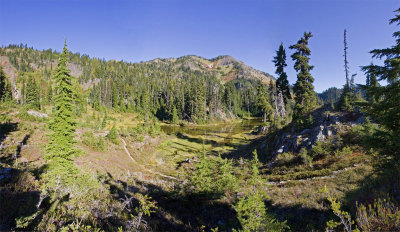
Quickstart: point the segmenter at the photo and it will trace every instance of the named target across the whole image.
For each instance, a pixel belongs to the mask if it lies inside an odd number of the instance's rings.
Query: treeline
[[[284,116],[279,110],[278,92],[274,82],[264,83],[258,80],[249,78],[235,78],[225,83],[212,72],[205,70],[193,70],[184,65],[176,64],[186,62],[187,57],[179,58],[176,63],[166,60],[140,63],[134,64],[121,61],[108,61],[102,60],[77,53],[68,53],[69,65],[74,67],[73,72],[81,74],[74,81],[77,102],[79,102],[78,113],[84,112],[87,104],[99,111],[103,111],[108,108],[123,112],[139,112],[147,116],[154,115],[160,120],[175,122],[182,120],[200,123],[215,120],[227,119],[235,117],[252,116],[258,116],[264,114],[264,108],[260,106],[258,94],[261,85],[268,96],[267,101],[273,111],[269,112],[271,120],[276,115]],[[41,51],[35,50],[24,45],[10,45],[0,49],[0,54],[9,57],[11,64],[18,70],[17,87],[19,91],[19,103],[24,104],[36,109],[52,103],[53,89],[53,84],[50,77],[56,65],[59,53],[50,49]]]
[[[193,67],[192,57],[188,56],[176,59],[159,59],[148,62],[134,63],[113,60],[109,61],[102,60],[77,53],[68,53],[67,57],[69,61],[68,66],[77,76],[73,81],[77,115],[86,111],[87,104],[99,112],[108,109],[123,112],[138,112],[146,117],[155,116],[160,120],[176,123],[182,120],[198,123],[247,116],[263,116],[265,124],[273,123],[277,127],[291,121],[293,117],[300,126],[312,124],[312,118],[304,117],[319,104],[313,85],[314,79],[310,72],[314,68],[309,63],[311,52],[308,46],[308,40],[312,37],[312,33],[304,33],[303,37],[295,44],[288,47],[295,52],[290,56],[295,62],[294,68],[298,73],[296,82],[291,91],[285,70],[286,66],[286,52],[282,43],[279,47],[273,60],[276,67],[277,80],[264,83],[256,78],[246,77],[239,78],[239,73],[225,83],[211,70]],[[17,87],[20,91],[19,103],[38,109],[43,105],[52,104],[53,84],[50,77],[56,64],[59,53],[50,49],[41,51],[35,50],[24,45],[11,45],[0,49],[0,55],[8,56],[11,64],[19,70]],[[236,72],[240,72],[241,68],[237,66]]]

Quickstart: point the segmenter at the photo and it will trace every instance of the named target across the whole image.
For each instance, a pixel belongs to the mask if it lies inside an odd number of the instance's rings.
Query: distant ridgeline
[[[326,103],[330,103],[331,101],[335,103],[338,102],[342,93],[343,89],[339,89],[335,87],[332,87],[326,90],[321,93],[318,94],[318,96],[322,101],[322,102]]]
[[[98,59],[76,53],[69,53],[68,67],[71,71],[71,75],[76,77],[77,102],[81,101],[82,107],[77,109],[85,110],[87,101],[95,110],[101,110],[105,108],[112,108],[119,111],[132,111],[155,115],[161,120],[184,120],[196,122],[202,122],[210,120],[221,120],[238,116],[249,115],[257,115],[262,114],[256,104],[257,86],[261,83],[268,85],[267,91],[273,92],[275,80],[271,75],[254,69],[237,60],[230,56],[220,56],[210,60],[193,55],[166,59],[155,59],[147,62],[131,63],[121,61]],[[25,45],[11,45],[0,48],[0,64],[12,85],[14,99],[23,104],[31,104],[33,100],[37,109],[45,105],[51,104],[53,94],[51,76],[57,64],[59,53],[51,49],[40,51],[30,48]],[[34,96],[32,96],[32,89],[36,89]]]

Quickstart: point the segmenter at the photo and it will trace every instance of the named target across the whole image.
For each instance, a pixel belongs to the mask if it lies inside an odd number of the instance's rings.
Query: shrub
[[[131,135],[135,140],[139,141],[143,141],[144,137],[144,135],[149,135],[152,137],[154,137],[161,134],[162,132],[160,125],[154,120],[153,121],[149,123],[145,123],[137,125],[135,128],[129,128],[128,130]]]
[[[312,157],[308,155],[308,153],[306,149],[304,148],[302,148],[299,154],[299,155],[301,158],[303,163],[308,166],[311,167],[312,167]]]
[[[352,150],[351,147],[347,146],[343,147],[340,151],[339,149],[334,152],[334,155],[337,156],[347,156],[352,154]]]
[[[326,226],[330,229],[334,229],[340,226],[341,225],[343,226],[345,231],[348,232],[353,232],[351,231],[359,232],[358,228],[354,229],[351,227],[354,225],[354,221],[351,219],[351,215],[348,212],[341,210],[341,202],[336,199],[335,197],[330,194],[325,184],[323,191],[322,189],[322,192],[327,194],[328,196],[327,198],[331,205],[331,208],[333,212],[340,220],[340,222],[337,222],[333,220],[328,221]]]
[[[217,197],[225,193],[230,193],[236,191],[238,185],[238,181],[232,171],[233,169],[232,161],[227,159],[223,159],[219,156],[216,160],[208,159],[204,151],[199,163],[197,163],[196,168],[194,172],[189,174],[189,179],[192,186],[196,192],[205,195],[209,197]]]
[[[106,136],[111,142],[117,145],[121,144],[120,143],[118,132],[115,126],[115,124]]]
[[[399,205],[394,203],[388,198],[380,198],[382,199],[375,200],[372,204],[364,205],[363,204],[357,205],[356,221],[360,228],[364,231],[399,231],[400,225],[400,209]]]
[[[332,154],[331,153],[333,149],[333,145],[332,141],[328,140],[327,142],[317,141],[311,151],[311,157],[315,159],[318,158],[322,158],[330,154]]]
[[[81,138],[82,142],[82,143],[91,148],[98,151],[104,151],[105,149],[105,144],[104,140],[102,136],[96,136],[92,133],[94,132],[87,131],[83,133]]]

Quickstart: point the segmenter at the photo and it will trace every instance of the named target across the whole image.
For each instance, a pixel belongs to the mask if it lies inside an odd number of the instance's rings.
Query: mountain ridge
[[[269,73],[258,70],[235,58],[230,55],[220,55],[209,59],[196,55],[186,55],[175,58],[174,57],[164,58],[158,57],[147,61],[133,62],[113,59],[107,60],[103,58],[91,57],[86,54],[75,53],[71,52],[72,59],[70,59],[69,66],[73,76],[80,77],[84,73],[83,69],[82,59],[89,59],[107,63],[112,62],[121,62],[132,66],[145,64],[154,65],[170,65],[174,68],[182,70],[184,72],[189,70],[194,71],[198,71],[210,73],[214,75],[224,83],[240,78],[254,80],[258,80],[269,85],[271,81],[275,83],[275,78]],[[25,45],[10,45],[0,47],[0,65],[13,84],[16,82],[18,71],[36,71],[45,68],[54,69],[58,62],[58,53],[56,50],[48,49],[39,50]],[[21,64],[20,49],[24,49],[33,53],[33,61],[27,60],[27,68],[20,68]],[[43,58],[45,54],[53,54],[48,58]],[[37,61],[37,57],[42,60]]]

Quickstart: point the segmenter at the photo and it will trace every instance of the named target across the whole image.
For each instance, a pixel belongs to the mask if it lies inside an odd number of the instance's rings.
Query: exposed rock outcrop
[[[30,115],[41,118],[48,118],[48,115],[46,113],[42,113],[37,111],[32,110],[28,110],[27,113]]]
[[[335,115],[318,110],[313,115],[316,121],[312,127],[297,131],[295,129],[293,125],[288,131],[287,127],[286,130],[278,132],[275,137],[272,145],[273,149],[272,155],[275,157],[280,153],[289,152],[299,152],[303,148],[310,149],[314,146],[316,142],[321,141],[325,141],[330,138],[334,138],[335,135],[339,132],[339,128],[343,125],[353,126],[365,122],[365,118],[362,114],[358,113],[342,113]]]

